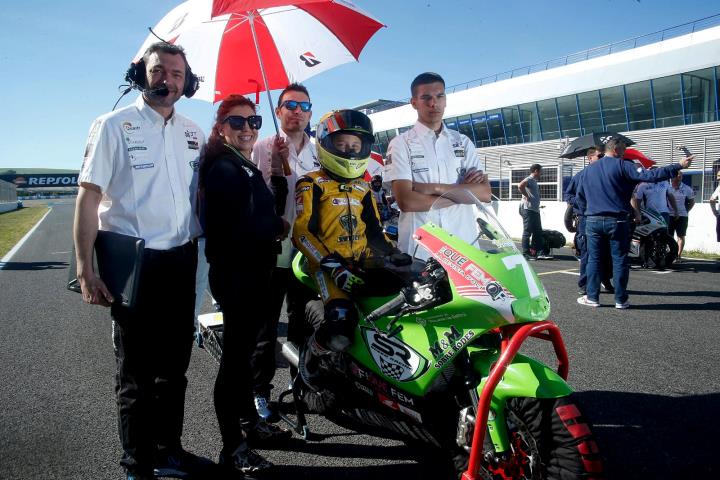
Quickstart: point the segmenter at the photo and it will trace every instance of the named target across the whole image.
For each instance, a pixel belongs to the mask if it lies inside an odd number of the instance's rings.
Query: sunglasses
[[[244,127],[246,122],[251,129],[258,130],[262,127],[262,117],[259,115],[253,115],[246,117],[248,118],[238,115],[227,116],[223,121],[223,123],[228,123],[233,130],[242,130]]]
[[[284,106],[287,110],[295,111],[299,105],[302,112],[307,112],[311,111],[312,103],[308,101],[301,101],[287,100],[282,102],[281,106]]]

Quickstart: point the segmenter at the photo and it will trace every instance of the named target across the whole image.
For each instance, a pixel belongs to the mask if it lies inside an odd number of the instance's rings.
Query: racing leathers
[[[325,170],[318,170],[299,178],[296,185],[296,208],[297,214],[293,230],[293,242],[308,260],[309,269],[316,282],[325,307],[325,319],[315,333],[315,340],[319,347],[336,351],[343,351],[349,347],[357,320],[357,313],[350,297],[362,283],[362,268],[383,265],[384,257],[398,252],[387,239],[382,230],[377,207],[369,185],[361,178],[339,181],[332,177]]]

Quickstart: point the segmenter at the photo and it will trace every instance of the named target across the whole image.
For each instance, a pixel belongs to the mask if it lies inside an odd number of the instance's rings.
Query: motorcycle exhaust
[[[282,346],[281,352],[285,359],[289,362],[291,366],[297,368],[299,363],[299,352],[297,348],[293,343],[289,342],[285,342]]]

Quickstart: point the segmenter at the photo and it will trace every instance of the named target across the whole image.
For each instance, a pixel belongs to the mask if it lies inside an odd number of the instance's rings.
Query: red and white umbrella
[[[136,55],[136,60],[140,58],[148,46],[159,38],[183,47],[193,71],[201,80],[200,87],[194,97],[215,103],[232,94],[245,94],[284,88],[290,83],[302,81],[338,65],[358,60],[360,53],[372,36],[384,25],[359,9],[350,1],[340,0],[188,0],[169,12],[153,29]]]
[[[641,165],[643,167],[647,169],[656,164],[656,162],[652,160],[638,150],[630,148],[627,148],[623,158],[626,160],[630,160]]]

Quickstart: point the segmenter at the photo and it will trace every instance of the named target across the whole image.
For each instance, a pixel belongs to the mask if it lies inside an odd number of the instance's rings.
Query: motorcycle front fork
[[[502,460],[500,457],[510,449],[509,434],[507,427],[505,411],[505,405],[500,405],[493,399],[490,406],[490,410],[488,414],[487,429],[487,433],[484,437],[483,442],[483,455],[487,461],[496,463]],[[458,360],[463,374],[465,386],[471,403],[470,403],[473,414],[472,422],[475,422],[475,428],[477,428],[476,420],[478,417],[477,406],[479,402],[478,386],[482,380],[473,367],[469,354],[467,350],[463,350],[459,355]],[[459,444],[461,435],[460,431],[463,427],[459,424],[458,439]],[[467,450],[469,446],[464,447]]]

